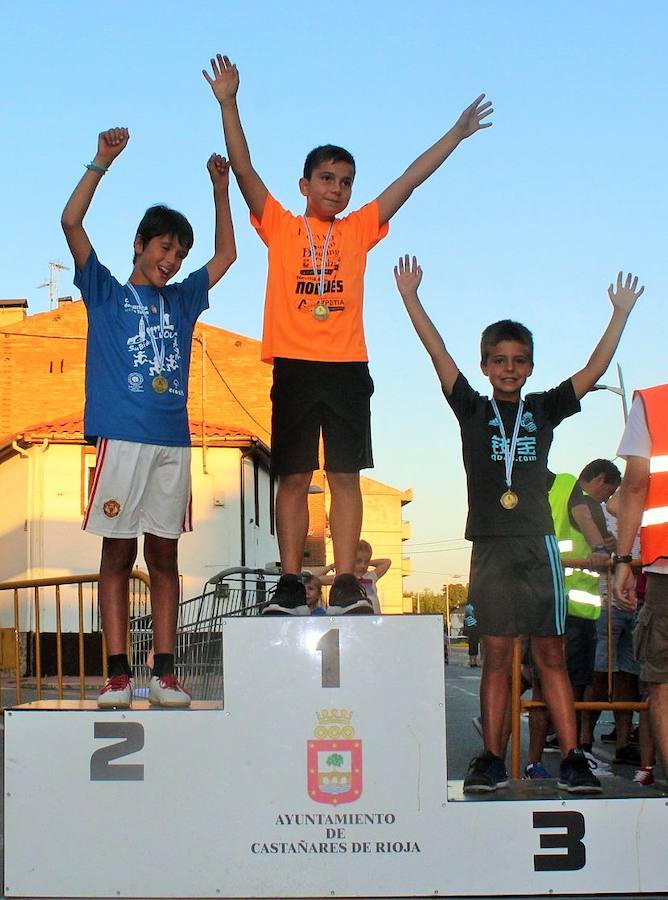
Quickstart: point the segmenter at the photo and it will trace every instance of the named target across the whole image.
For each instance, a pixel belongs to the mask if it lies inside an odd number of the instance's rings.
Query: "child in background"
[[[374,614],[379,616],[382,612],[376,586],[377,581],[385,575],[393,563],[390,559],[382,558],[372,559],[372,546],[365,540],[361,539],[358,544],[354,567],[354,574],[372,605]],[[321,581],[323,585],[330,585],[335,580],[331,577],[322,577]],[[331,564],[323,570],[323,576],[327,573],[335,570],[335,565]]]
[[[302,580],[305,590],[307,604],[310,616],[321,616],[326,615],[325,609],[322,605],[322,583],[319,577],[309,572],[304,572],[302,575]]]

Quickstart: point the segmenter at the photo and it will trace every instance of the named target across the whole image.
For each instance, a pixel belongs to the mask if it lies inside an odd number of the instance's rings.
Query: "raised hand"
[[[226,99],[235,97],[239,86],[239,74],[236,65],[232,64],[227,56],[217,54],[216,58],[210,60],[213,78],[206,70],[202,69],[202,74],[211,87],[215,97],[221,103]]]
[[[479,130],[493,126],[491,122],[483,122],[483,120],[494,112],[491,100],[483,102],[485,96],[484,92],[466,108],[462,113],[452,129],[457,132],[462,139],[469,137]]]
[[[107,166],[113,162],[116,158],[126,147],[130,137],[129,130],[124,127],[117,127],[101,132],[98,137],[98,145],[96,157],[97,162]]]
[[[394,274],[399,292],[403,298],[410,297],[417,294],[417,290],[421,281],[423,272],[417,261],[415,256],[412,257],[412,266],[408,253],[404,257],[400,257],[397,264],[394,268]]]
[[[209,158],[207,162],[207,166],[214,188],[222,188],[227,189],[229,182],[229,175],[230,163],[226,158],[214,152]]]
[[[628,273],[625,280],[623,280],[623,273],[620,271],[617,276],[616,285],[616,290],[611,283],[607,291],[614,308],[629,313],[632,309],[638,299],[644,291],[644,285],[637,291],[638,277]]]

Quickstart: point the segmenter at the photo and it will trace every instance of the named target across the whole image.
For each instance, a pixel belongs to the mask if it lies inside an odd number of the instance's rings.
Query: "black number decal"
[[[340,687],[340,652],[339,629],[330,629],[321,638],[316,646],[316,650],[322,654],[321,663],[321,669],[322,687],[325,688],[331,687],[336,688]]]
[[[94,739],[121,738],[120,742],[100,748],[93,753],[90,760],[90,781],[144,781],[144,764],[120,764],[110,765],[111,761],[130,755],[144,748],[144,728],[140,723],[132,722],[94,722]]]
[[[565,833],[551,834],[540,834],[540,848],[545,849],[563,848],[566,852],[562,854],[534,854],[534,871],[572,871],[582,869],[586,862],[586,849],[582,839],[585,834],[585,819],[581,813],[573,811],[533,812],[533,829],[565,829]]]

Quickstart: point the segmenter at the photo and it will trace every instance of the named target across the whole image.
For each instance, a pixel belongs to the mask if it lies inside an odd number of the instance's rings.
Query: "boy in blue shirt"
[[[132,275],[124,286],[99,262],[82,222],[101,179],[129,141],[128,128],[114,128],[99,134],[97,152],[64,208],[61,223],[76,266],[75,284],[80,288],[88,316],[84,434],[97,444],[96,466],[83,528],[103,537],[99,587],[99,597],[108,656],[108,677],[98,697],[98,707],[128,708],[132,702],[132,674],[126,652],[129,606],[128,585],[137,552],[137,538],[144,533],[144,554],[150,575],[155,658],[148,692],[152,704],[169,707],[190,706],[190,696],[174,676],[174,653],[179,591],[177,544],[181,532],[191,530],[190,489],[190,432],[187,413],[187,392],[192,334],[197,318],[208,306],[208,291],[220,280],[237,256],[228,197],[229,165],[225,159],[214,153],[206,163],[213,185],[216,218],[214,255],[208,263],[180,283],[167,285],[178,272],[193,243],[193,229],[182,214],[163,206],[149,208],[136,230]]]
[[[485,328],[481,342],[481,367],[493,388],[491,400],[474,392],[448,352],[441,337],[421,305],[417,292],[423,274],[415,258],[403,257],[394,269],[397,285],[414,328],[430,356],[448,402],[460,423],[464,464],[467,475],[469,511],[465,536],[473,542],[469,595],[484,643],[484,662],[480,693],[484,753],[473,760],[464,782],[464,792],[490,792],[507,785],[508,778],[503,757],[503,722],[508,704],[514,637],[530,635],[533,659],[541,678],[545,702],[558,734],[562,757],[558,787],[573,793],[598,793],[602,789],[577,741],[573,696],[564,658],[563,641],[566,617],[566,604],[561,563],[547,496],[547,457],[554,429],[562,420],[580,410],[580,400],[605,372],[615,351],[629,315],[643,288],[637,289],[638,277],[618,275],[616,289],[611,284],[608,293],[613,306],[612,318],[585,367],[551,391],[521,397],[521,390],[533,370],[533,339],[530,331],[520,323],[504,320]]]

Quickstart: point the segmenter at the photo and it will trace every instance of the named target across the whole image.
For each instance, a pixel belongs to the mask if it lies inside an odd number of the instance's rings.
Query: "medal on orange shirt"
[[[313,274],[319,277],[317,288],[318,295],[322,298],[324,293],[324,287],[327,256],[329,245],[333,231],[334,219],[330,224],[326,236],[323,248],[320,271],[318,270],[315,246],[312,233],[306,215],[304,215],[305,230],[309,243]],[[330,311],[329,307],[323,299],[320,299],[311,310],[313,317],[318,321],[324,321],[329,317]]]
[[[512,472],[523,409],[523,398],[519,399],[518,408],[514,425],[511,441],[508,441],[503,422],[496,400],[492,397],[491,404],[498,422],[503,444],[506,490],[500,497],[500,503],[504,510],[512,510],[516,508],[519,502],[519,497],[512,489]]]

